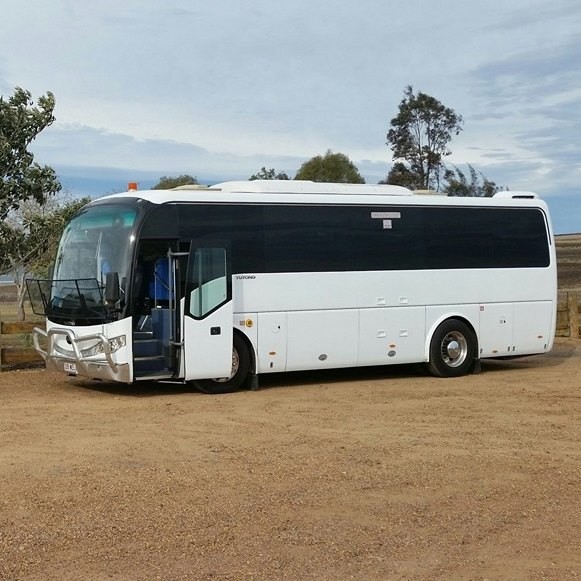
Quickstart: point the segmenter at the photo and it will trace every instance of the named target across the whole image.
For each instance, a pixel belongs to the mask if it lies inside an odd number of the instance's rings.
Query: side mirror
[[[107,272],[105,275],[105,296],[104,296],[106,304],[114,304],[118,302],[120,298],[119,283],[119,276],[117,272]]]

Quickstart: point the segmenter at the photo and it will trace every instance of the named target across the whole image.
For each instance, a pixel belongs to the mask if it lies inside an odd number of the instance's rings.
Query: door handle
[[[221,333],[221,327],[211,327],[210,330],[210,335],[220,335]]]

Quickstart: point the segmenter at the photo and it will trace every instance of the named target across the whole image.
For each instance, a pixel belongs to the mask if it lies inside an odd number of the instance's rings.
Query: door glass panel
[[[203,317],[227,300],[227,278],[226,251],[222,248],[202,248],[195,251],[192,277],[193,289],[190,294],[189,307],[190,314],[197,318]]]

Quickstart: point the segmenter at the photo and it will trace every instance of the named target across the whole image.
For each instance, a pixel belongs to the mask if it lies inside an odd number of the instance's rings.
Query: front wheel
[[[428,365],[428,370],[432,375],[440,377],[456,377],[467,374],[473,367],[477,351],[477,341],[474,332],[462,321],[451,319],[442,323],[435,331],[430,344],[430,359]]]
[[[237,333],[234,333],[233,339],[232,362],[231,374],[227,377],[199,380],[194,381],[195,386],[204,393],[211,394],[221,394],[234,392],[242,386],[248,375],[250,368],[250,354],[245,342]]]

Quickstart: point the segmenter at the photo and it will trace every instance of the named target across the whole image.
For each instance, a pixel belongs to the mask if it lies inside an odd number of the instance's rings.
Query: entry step
[[[135,381],[161,381],[165,380],[168,382],[173,379],[173,375],[170,373],[162,373],[152,372],[154,373],[143,374],[135,377]],[[183,383],[181,382],[175,382],[178,383]]]
[[[136,340],[134,336],[133,347],[135,358],[149,357],[162,356],[162,348],[160,344],[157,340],[153,338],[141,339]]]
[[[139,377],[146,374],[155,373],[165,373],[163,374],[171,373],[167,369],[165,356],[161,355],[153,355],[151,356],[140,356],[134,358],[134,376]]]

